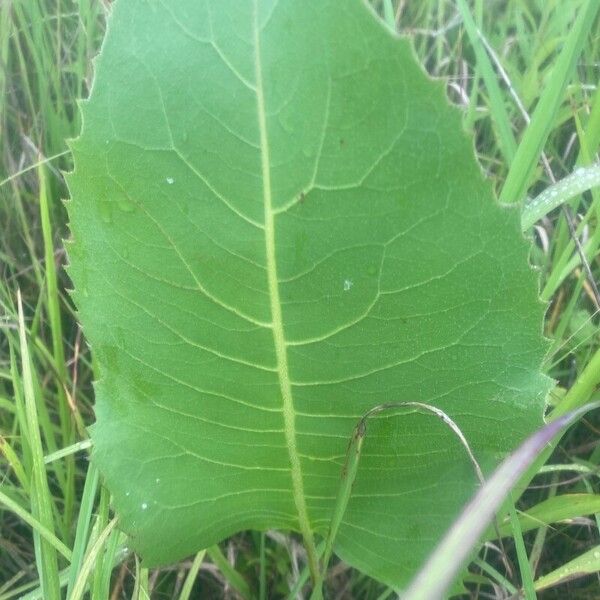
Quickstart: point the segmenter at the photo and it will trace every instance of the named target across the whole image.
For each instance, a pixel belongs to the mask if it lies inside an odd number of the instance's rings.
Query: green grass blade
[[[305,586],[309,579],[310,575],[310,569],[306,565],[299,574],[297,579],[294,583],[285,599],[288,600],[296,600],[299,596],[303,587]],[[317,546],[317,557],[320,559],[323,553],[325,546],[325,542],[323,539]]]
[[[148,569],[144,568],[140,568],[140,564],[137,555],[136,556],[135,587],[132,596],[132,600],[150,600],[148,575]]]
[[[510,522],[517,555],[523,589],[524,596],[526,600],[536,600],[536,596],[534,586],[533,577],[518,517],[512,499],[509,505],[509,510]]]
[[[60,304],[60,300],[55,260],[51,219],[46,177],[44,169],[41,165],[38,169],[40,210],[44,248],[45,267],[47,294],[47,307],[51,333],[53,354],[57,375],[57,388],[58,410],[62,441],[62,445],[66,446],[72,442],[73,429],[71,419],[71,413],[64,387],[67,382],[67,372],[63,342],[63,331]],[[62,491],[64,499],[63,518],[66,530],[72,520],[75,501],[75,464],[72,456],[67,456],[65,462],[65,479]]]
[[[474,558],[473,564],[478,566],[482,571],[486,573],[494,580],[502,586],[510,594],[517,595],[517,590],[511,582],[503,575],[496,569],[480,558]]]
[[[0,187],[1,187],[25,174],[30,171],[39,168],[39,167],[68,154],[70,154],[71,150],[65,150],[48,157],[47,157],[32,164],[16,172],[9,176],[4,179],[0,180]]]
[[[219,546],[215,545],[207,549],[207,553],[211,560],[229,583],[243,598],[248,599],[254,597],[248,584],[241,574],[236,571],[229,562],[222,552]]]
[[[363,416],[353,431],[346,453],[346,459],[343,467],[328,533],[325,542],[321,571],[314,585],[311,600],[323,600],[323,586],[326,570],[333,551],[333,545],[349,501],[359,464],[362,446],[366,432],[366,425],[369,418],[383,412],[401,409],[414,409],[440,418],[443,424],[451,430],[459,440],[468,455],[480,485],[484,482],[480,466],[474,456],[468,442],[459,427],[445,412],[434,406],[419,402],[392,402],[374,407]]]
[[[105,600],[109,598],[111,577],[114,567],[115,558],[119,547],[120,536],[118,530],[113,529],[106,544],[106,550],[103,555],[98,558],[95,566],[94,583],[91,596],[91,600]]]
[[[600,348],[597,348],[594,354],[589,361],[575,383],[558,406],[553,411],[550,416],[551,420],[557,418],[572,410],[578,409],[587,403],[600,382]]]
[[[10,372],[13,388],[15,407],[15,412],[17,416],[17,423],[15,424],[20,434],[21,440],[22,462],[26,471],[26,475],[31,486],[29,474],[32,472],[32,467],[33,463],[31,446],[30,446],[23,388],[23,382],[19,374],[13,340],[9,336],[10,360]]]
[[[259,600],[267,600],[266,577],[266,572],[267,568],[266,561],[266,554],[265,550],[266,542],[266,536],[265,532],[261,532],[260,535],[259,567]]]
[[[23,600],[46,600],[44,596],[39,582],[35,581],[24,585],[12,590],[5,594],[0,595],[0,600],[10,600],[14,599]],[[59,574],[59,581],[62,589],[65,586],[68,574],[68,569],[63,569]]]
[[[600,572],[600,545],[591,549],[553,571],[539,578],[535,583],[535,588],[537,592],[558,585],[563,582],[569,581],[575,578],[595,573]]]
[[[45,469],[43,452],[37,415],[35,396],[31,363],[26,332],[20,290],[17,296],[23,383],[26,416],[28,425],[28,434],[32,457],[32,503],[33,513],[47,530],[54,534],[54,528],[52,502]],[[45,598],[49,600],[58,600],[60,596],[58,565],[56,550],[46,539],[41,538],[40,543],[36,545],[36,556]]]
[[[545,216],[551,211],[580,194],[592,188],[600,185],[600,165],[593,165],[589,167],[581,167],[571,174],[545,190],[535,198],[526,204],[523,208],[521,219],[522,230],[525,232],[539,220]]]
[[[600,144],[600,86],[598,86],[593,101],[591,110],[585,131],[581,137],[581,149],[579,158],[581,163],[585,164],[591,161],[593,156],[595,155]]]
[[[358,467],[366,429],[365,418],[360,421],[353,433],[346,454],[346,458],[338,489],[328,533],[326,538],[322,561],[322,567],[314,587],[310,600],[323,600],[323,586],[324,578],[333,550],[333,546],[350,498]]]
[[[600,495],[580,493],[582,494],[564,494],[548,498],[526,511],[518,515],[519,525],[523,533],[538,528],[547,526],[552,523],[568,520],[600,512]],[[506,521],[499,526],[501,535],[510,535],[512,531],[510,522]],[[587,472],[591,472],[588,467]]]
[[[85,592],[89,576],[101,552],[103,551],[111,533],[117,523],[117,519],[115,516],[102,531],[87,553],[83,562],[74,586],[70,596],[68,596],[68,600],[81,600]]]
[[[500,202],[505,203],[514,203],[523,200],[533,172],[551,130],[554,126],[558,110],[564,98],[564,91],[572,75],[577,60],[593,24],[600,5],[599,0],[588,0],[581,8],[564,46],[555,64],[546,88],[540,97],[538,104],[518,148],[500,195]]]
[[[30,493],[30,482],[24,467],[17,454],[5,438],[0,435],[0,453],[4,455],[7,461],[14,473],[20,485],[26,493]]]
[[[397,30],[396,29],[395,13],[393,7],[392,0],[383,0],[383,19],[386,24],[393,31]]]
[[[93,464],[90,464],[88,470],[80,503],[75,539],[73,546],[73,556],[70,569],[67,590],[67,598],[71,597],[74,587],[84,559],[85,549],[88,541],[92,518],[92,512],[98,487],[99,477],[99,473]]]
[[[40,211],[44,249],[44,254],[47,294],[48,314],[50,323],[53,352],[56,368],[60,377],[59,390],[61,390],[67,379],[67,374],[63,343],[63,333],[55,258],[48,192],[46,178],[43,167],[38,167]],[[63,393],[64,404],[59,406],[60,415],[62,420],[61,425],[70,427],[70,419],[69,408]],[[69,437],[65,435],[65,441]]]
[[[479,72],[484,81],[489,96],[491,117],[498,135],[498,144],[507,165],[511,163],[517,150],[517,145],[511,127],[510,119],[502,96],[497,77],[488,55],[481,40],[479,31],[468,7],[466,0],[457,0],[457,7],[462,17],[466,31],[474,51]]]
[[[577,267],[581,265],[581,257],[576,251],[574,255],[575,245],[571,239],[565,247],[563,252],[559,259],[554,262],[553,269],[548,278],[545,285],[540,294],[541,301],[549,302],[565,280],[573,271]],[[596,228],[586,243],[583,244],[583,250],[586,257],[589,262],[593,262],[600,244],[600,228]],[[580,235],[582,227],[585,225],[593,213],[588,212],[577,228],[577,235]]]
[[[201,565],[204,559],[206,552],[207,551],[203,550],[196,554],[187,575],[178,600],[189,600],[195,582]]]
[[[74,453],[86,450],[92,447],[92,442],[90,439],[86,439],[67,446],[45,456],[43,461],[48,464],[65,457],[73,455]]]
[[[16,502],[0,490],[0,503],[17,515],[34,530],[46,541],[58,551],[63,556],[69,561],[72,559],[72,552],[65,544],[56,537],[54,533],[24,509]]]

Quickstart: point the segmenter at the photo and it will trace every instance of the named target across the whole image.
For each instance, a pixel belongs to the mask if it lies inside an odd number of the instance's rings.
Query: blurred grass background
[[[93,75],[92,59],[101,45],[110,0],[0,0],[0,598],[54,598],[58,587],[67,598],[213,598],[246,596],[265,598],[303,597],[304,555],[297,537],[280,532],[247,532],[176,565],[147,572],[128,549],[114,522],[108,494],[88,460],[85,426],[93,422],[93,357],[85,343],[68,292],[63,239],[69,237],[62,200],[68,196],[61,173],[72,168],[66,139],[76,136],[80,126],[77,99],[88,95]],[[465,128],[474,135],[477,157],[503,202],[523,202],[579,168],[597,162],[600,139],[600,32],[597,0],[373,0],[373,7],[390,26],[412,38],[418,58],[432,76],[446,79],[449,99],[463,108]],[[599,419],[591,415],[572,429],[517,503],[527,556],[519,561],[510,530],[503,542],[508,560],[502,559],[498,541],[485,545],[464,581],[473,598],[505,598],[535,585],[541,598],[600,598]],[[532,263],[539,269],[541,298],[549,303],[544,331],[553,344],[544,368],[559,384],[550,401],[558,403],[599,350],[598,303],[600,189],[586,192],[540,220],[533,229]],[[330,569],[327,586],[331,598],[381,599],[395,597],[393,591],[338,562]],[[526,509],[535,516],[527,522]]]

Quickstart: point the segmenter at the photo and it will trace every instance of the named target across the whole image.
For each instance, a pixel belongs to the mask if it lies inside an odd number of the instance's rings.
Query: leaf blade
[[[148,564],[165,562],[212,545],[240,529],[276,527],[323,535],[327,529],[346,443],[357,419],[372,406],[393,400],[435,403],[456,420],[486,469],[540,423],[547,381],[538,370],[545,348],[539,325],[542,314],[516,212],[498,210],[474,160],[471,142],[460,130],[460,116],[414,62],[410,47],[376,22],[361,2],[351,2],[341,15],[334,1],[316,7],[285,0],[277,4],[169,2],[117,3],[98,69],[95,89],[84,109],[84,130],[73,146],[76,169],[69,182],[73,198],[69,210],[75,242],[69,250],[77,306],[100,365],[93,456],[113,493],[120,522]],[[402,420],[375,418],[335,549],[344,559],[394,586],[406,581],[475,485],[470,462],[452,435],[415,412]],[[256,84],[256,31],[261,47],[261,86]],[[406,539],[415,540],[409,556],[395,553]],[[300,469],[289,458],[294,443]],[[298,510],[298,498],[306,504],[306,516]],[[516,301],[504,291],[519,289]]]

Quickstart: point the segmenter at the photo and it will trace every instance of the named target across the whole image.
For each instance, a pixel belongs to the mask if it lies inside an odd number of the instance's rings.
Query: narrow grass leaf
[[[39,581],[35,581],[22,586],[21,586],[10,591],[9,593],[0,595],[0,600],[9,600],[15,598],[19,600],[46,600]],[[68,568],[60,571],[59,576],[59,582],[62,589],[66,584],[68,576]]]
[[[67,590],[67,598],[71,597],[77,578],[84,560],[86,546],[88,541],[92,518],[92,512],[97,491],[99,479],[99,474],[95,465],[90,464],[87,473],[82,495],[80,501],[75,538],[73,546],[73,555],[69,572],[69,576]]]
[[[309,580],[310,574],[310,570],[307,564],[300,572],[296,580],[290,589],[286,597],[286,600],[296,600],[299,596],[303,588]],[[317,546],[317,555],[319,559],[322,557],[324,551],[325,545],[325,540],[322,540]]]
[[[509,516],[513,539],[514,539],[521,578],[524,597],[528,600],[536,600],[536,596],[534,586],[533,577],[519,521],[512,497],[509,506]]]
[[[392,31],[396,31],[396,24],[395,13],[393,5],[392,0],[383,0],[383,19],[386,24]]]
[[[557,522],[566,521],[595,513],[600,512],[600,494],[566,494],[555,496],[543,501],[526,511],[519,514],[518,518],[522,532],[525,532]],[[511,535],[512,531],[510,523],[508,520],[499,525],[501,536]]]
[[[114,568],[115,560],[119,547],[120,539],[120,533],[117,529],[113,529],[106,544],[106,550],[96,561],[95,567],[94,582],[91,596],[91,600],[105,600],[109,598],[111,577]]]
[[[569,390],[562,400],[550,414],[550,418],[554,419],[583,406],[589,401],[600,382],[600,348],[597,348],[591,357],[573,385]]]
[[[187,575],[179,596],[179,600],[189,600],[191,596],[191,593],[199,571],[207,550],[202,550],[196,554]]]
[[[492,566],[484,560],[480,558],[474,558],[473,564],[477,566],[485,573],[486,573],[509,593],[515,595],[517,594],[517,589],[505,576]]]
[[[326,540],[322,560],[322,566],[311,596],[311,600],[323,600],[323,584],[324,576],[333,552],[334,543],[345,513],[357,473],[366,427],[365,416],[359,423],[354,430],[350,440],[343,469]]]
[[[1,436],[0,437],[0,453],[4,455],[18,482],[25,492],[29,493],[30,489],[30,482],[24,467],[21,461],[16,453],[13,449],[8,440]]]
[[[108,524],[99,535],[95,542],[90,548],[85,557],[72,590],[69,600],[81,600],[86,589],[88,578],[100,554],[104,549],[111,533],[117,523],[117,517],[114,517]]]
[[[141,568],[139,559],[136,554],[136,559],[135,584],[132,596],[132,600],[150,600],[148,574],[148,568]]]
[[[47,309],[52,340],[52,350],[56,371],[58,412],[61,434],[61,445],[65,446],[70,444],[73,440],[73,431],[71,413],[64,386],[67,382],[67,369],[65,360],[60,298],[55,259],[51,210],[46,173],[44,166],[39,165],[38,169],[39,191],[39,201],[44,249]],[[72,456],[68,456],[64,462],[65,478],[61,489],[64,500],[62,514],[64,526],[64,530],[68,531],[68,526],[72,520],[75,502],[75,464]]]
[[[536,591],[540,591],[580,577],[600,572],[600,544],[574,559],[559,567],[555,570],[539,578],[535,582],[535,587]]]
[[[24,509],[16,502],[0,490],[0,504],[2,504],[8,509],[17,515],[35,531],[47,542],[61,554],[66,560],[70,561],[72,557],[72,552],[62,541],[57,538],[53,531],[48,528],[37,519]]]
[[[44,459],[45,464],[49,464],[55,461],[65,457],[70,456],[76,453],[81,451],[86,450],[92,447],[92,441],[88,439],[67,446],[45,456]]]
[[[52,500],[46,476],[37,412],[31,364],[20,291],[17,294],[20,345],[22,364],[22,373],[28,436],[32,454],[31,495],[32,513],[48,531],[54,534],[54,528]],[[42,536],[36,545],[36,559],[43,591],[47,600],[54,600],[60,598],[57,555],[55,547]],[[33,534],[37,534],[36,528]]]
[[[585,41],[595,20],[600,4],[597,0],[588,0],[581,8],[562,50],[554,66],[548,82],[539,100],[530,122],[520,143],[500,195],[500,202],[509,204],[521,201],[524,197],[532,174],[541,155],[545,143],[554,124],[558,110],[564,99],[564,91],[571,77]]]
[[[10,372],[13,388],[15,408],[17,419],[18,432],[20,433],[22,456],[22,462],[27,476],[30,482],[30,475],[33,471],[32,464],[33,466],[32,450],[29,441],[28,426],[25,405],[23,386],[23,382],[17,366],[17,359],[15,347],[11,336],[8,336],[10,355]]]
[[[523,208],[521,219],[521,225],[524,232],[530,228],[539,220],[545,216],[551,211],[578,195],[592,188],[600,185],[600,165],[594,165],[587,167],[580,167],[570,175],[550,186],[535,198],[526,204]]]
[[[326,570],[332,555],[337,534],[344,517],[358,470],[362,447],[367,428],[367,422],[369,418],[386,411],[402,409],[415,409],[438,417],[457,436],[468,455],[470,461],[480,484],[485,483],[480,466],[475,458],[467,440],[457,424],[445,413],[439,408],[420,402],[393,402],[380,405],[373,408],[364,415],[355,428],[349,442],[328,532],[326,539],[322,560],[322,568],[314,586],[311,600],[323,600],[323,584]]]
[[[247,582],[241,574],[234,569],[222,552],[219,546],[215,545],[207,550],[207,554],[229,584],[245,599],[250,599],[254,596]]]
[[[261,532],[260,535],[259,566],[259,600],[267,600],[266,575],[267,570],[266,549],[266,536],[265,532]]]
[[[498,82],[498,78],[480,37],[481,34],[472,16],[466,0],[457,0],[457,7],[462,17],[466,31],[475,54],[479,74],[483,79],[490,99],[490,115],[498,135],[498,144],[506,163],[511,164],[517,150],[517,145],[511,127],[510,120]]]
[[[68,149],[53,155],[40,160],[12,174],[4,179],[0,180],[0,187],[1,187],[29,172],[40,167],[40,166],[45,165],[63,156],[70,154],[72,150]]]

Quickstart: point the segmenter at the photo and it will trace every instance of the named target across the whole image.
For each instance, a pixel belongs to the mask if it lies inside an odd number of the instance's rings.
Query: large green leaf
[[[360,1],[255,0],[118,0],[114,9],[90,100],[83,106],[83,134],[73,145],[76,169],[70,178],[72,243],[69,251],[77,306],[99,368],[93,456],[105,477],[125,531],[148,565],[173,561],[245,528],[298,529],[308,538],[326,531],[349,436],[361,413],[381,402],[416,400],[437,405],[457,421],[486,471],[541,422],[541,405],[549,384],[538,368],[544,352],[536,279],[527,264],[527,245],[520,234],[518,213],[498,208],[474,158],[471,140],[461,131],[460,114],[446,102],[442,84],[430,81],[416,64],[408,43],[390,34]],[[380,416],[370,422],[355,488],[337,540],[337,553],[350,563],[391,584],[403,585],[437,541],[477,484],[468,458],[451,431],[434,418],[413,412],[404,416]]]

